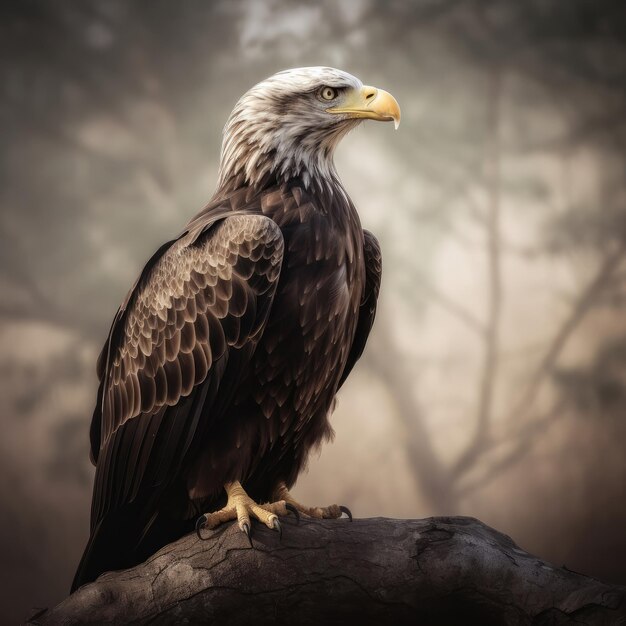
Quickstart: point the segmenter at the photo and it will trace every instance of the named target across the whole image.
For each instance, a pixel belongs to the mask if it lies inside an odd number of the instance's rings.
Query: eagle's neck
[[[267,112],[256,122],[245,118],[234,111],[225,128],[220,162],[218,188],[224,191],[236,181],[240,184],[261,188],[269,184],[282,184],[297,177],[307,189],[329,182],[338,180],[334,163],[334,151],[341,138],[359,122],[342,123],[330,128],[313,128],[297,121],[272,119]]]

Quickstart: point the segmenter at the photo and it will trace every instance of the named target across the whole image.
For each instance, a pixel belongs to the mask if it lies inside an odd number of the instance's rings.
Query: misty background
[[[148,257],[208,201],[215,187],[222,128],[235,101],[252,85],[282,68],[331,64],[391,92],[402,106],[401,128],[367,122],[344,140],[337,153],[337,169],[363,220],[382,242],[384,266],[378,317],[364,356],[341,392],[333,421],[337,438],[313,458],[293,493],[309,504],[346,503],[356,516],[419,517],[454,514],[475,516],[512,537],[524,548],[552,562],[614,583],[626,583],[626,6],[621,0],[458,0],[303,2],[276,0],[237,2],[96,1],[63,3],[23,0],[0,6],[0,552],[2,556],[1,619],[12,624],[28,616],[30,607],[54,605],[65,596],[88,534],[93,469],[88,459],[88,430],[96,392],[95,362],[115,311]]]

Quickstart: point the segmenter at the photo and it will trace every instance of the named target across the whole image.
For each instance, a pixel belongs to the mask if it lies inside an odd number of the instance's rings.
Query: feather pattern
[[[360,80],[329,68],[310,68],[290,76],[300,81],[291,91],[285,89],[290,77],[281,75],[258,88],[234,110],[225,132],[218,192],[177,238],[162,245],[147,263],[116,314],[96,367],[100,382],[90,433],[91,457],[96,466],[92,506],[91,535],[72,588],[96,578],[103,571],[131,566],[190,529],[195,504],[209,511],[220,505],[224,483],[239,479],[254,499],[268,501],[279,480],[291,487],[306,463],[311,450],[333,435],[329,420],[336,394],[361,355],[374,319],[381,274],[380,248],[372,234],[363,231],[357,213],[336,175],[332,160],[334,145],[357,121],[328,122],[322,106],[317,118],[306,121],[307,107],[321,78],[334,86],[360,86]]]
[[[111,352],[110,362],[103,373],[102,400],[98,448],[91,453],[98,461],[92,506],[92,528],[112,506],[135,499],[142,482],[150,481],[151,462],[162,468],[171,466],[152,453],[152,446],[158,444],[171,457],[171,451],[180,448],[180,438],[193,439],[193,433],[182,409],[185,402],[212,375],[212,365],[245,340],[253,343],[265,322],[280,271],[283,249],[283,238],[275,223],[261,215],[233,215],[198,231],[189,232],[173,243],[137,286],[135,294],[129,299],[127,312],[117,323],[122,325],[119,344],[112,347],[116,326],[103,350]],[[253,250],[257,258],[253,271],[242,277],[238,270],[240,261],[248,260]],[[178,465],[186,453],[187,446],[181,446]],[[235,305],[228,307],[234,293]],[[207,420],[212,417],[207,407]],[[196,280],[202,274],[206,280]]]

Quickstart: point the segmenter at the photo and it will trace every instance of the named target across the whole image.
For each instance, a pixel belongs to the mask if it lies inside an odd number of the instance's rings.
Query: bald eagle
[[[310,451],[333,434],[328,421],[336,394],[361,355],[374,319],[381,275],[381,252],[375,236],[362,229],[356,209],[339,181],[332,158],[339,139],[365,119],[400,122],[400,110],[395,98],[381,89],[365,86],[351,74],[331,68],[311,67],[281,71],[250,89],[238,102],[225,125],[217,190],[209,204],[187,224],[181,235],[161,246],[147,263],[116,314],[97,365],[100,383],[90,431],[91,457],[96,467],[91,514],[91,534],[73,583],[72,591],[106,571],[131,566],[195,527],[204,532],[232,519],[250,537],[251,518],[280,531],[279,517],[291,511],[319,518],[339,518],[344,506],[310,507],[298,503],[289,492],[306,463]]]

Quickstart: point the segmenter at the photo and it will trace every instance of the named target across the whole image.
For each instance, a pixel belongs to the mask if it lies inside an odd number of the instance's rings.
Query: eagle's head
[[[230,181],[242,177],[246,184],[257,185],[271,176],[281,182],[299,176],[306,187],[318,178],[334,177],[333,152],[340,139],[363,120],[394,121],[396,129],[400,121],[400,108],[393,96],[384,90],[365,85],[357,78],[343,71],[326,67],[306,67],[282,71],[254,86],[237,103],[225,126],[220,165],[219,185],[226,185]]]

